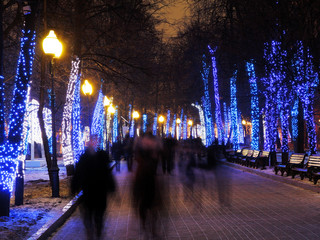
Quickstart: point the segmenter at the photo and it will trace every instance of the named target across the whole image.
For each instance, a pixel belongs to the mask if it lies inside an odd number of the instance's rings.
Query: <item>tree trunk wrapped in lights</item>
[[[71,62],[71,71],[69,79],[68,87],[67,89],[66,100],[63,111],[62,126],[62,151],[64,164],[67,169],[67,175],[71,175],[73,171],[68,169],[73,169],[74,159],[72,145],[72,130],[73,128],[72,123],[72,119],[73,105],[77,79],[78,81],[80,63],[80,59],[78,57]]]
[[[231,127],[233,135],[233,148],[234,150],[238,150],[239,148],[239,133],[238,114],[237,104],[236,89],[236,84],[237,74],[237,70],[235,70],[233,75],[230,79],[230,93],[231,101],[230,99],[231,105],[230,103],[231,115]]]
[[[170,110],[168,110],[167,113],[166,128],[166,137],[169,137],[169,134],[170,130],[169,132],[170,128]]]
[[[216,63],[216,59],[214,55],[216,51],[216,47],[215,49],[212,49],[208,44],[208,48],[211,55],[212,65],[213,85],[214,89],[215,109],[215,119],[217,126],[218,138],[218,142],[220,145],[225,143],[224,140],[224,131],[222,121],[221,110],[220,103],[220,99],[218,83],[217,68]]]
[[[92,120],[91,129],[91,135],[97,135],[99,139],[98,147],[99,146],[102,150],[103,141],[102,133],[103,134],[104,113],[103,97],[102,90],[100,89],[93,116]]]
[[[247,71],[249,78],[250,87],[251,101],[251,120],[252,124],[251,137],[251,148],[254,150],[259,150],[259,117],[260,113],[259,108],[259,103],[258,94],[257,81],[255,73],[254,64],[252,59],[251,62],[247,62],[246,67],[247,67]]]
[[[26,107],[27,90],[32,72],[32,68],[35,44],[35,38],[34,21],[35,11],[32,11],[31,13],[25,16],[25,21],[22,33],[20,52],[15,80],[13,96],[10,114],[9,117],[9,132],[7,140],[1,144],[0,149],[0,216],[9,216],[10,196],[13,189],[17,165],[17,160],[19,153],[19,149],[22,133],[22,129]],[[0,86],[0,94],[3,98],[3,86]],[[3,104],[0,108],[0,115],[3,116]],[[32,10],[34,10],[35,5],[32,5]],[[0,118],[1,121],[5,120]],[[4,125],[4,122],[0,123]],[[3,76],[1,76],[3,80]]]
[[[206,58],[204,54],[203,56],[202,63],[202,69],[201,74],[204,86],[204,95],[202,98],[202,104],[204,112],[205,119],[206,137],[206,146],[210,146],[213,142],[214,136],[214,130],[212,122],[211,102],[210,100],[208,83],[209,73],[209,69],[210,69],[206,62]]]
[[[308,141],[311,154],[316,153],[316,134],[314,120],[314,113],[313,108],[315,91],[319,83],[318,74],[314,70],[313,62],[313,58],[310,53],[308,48],[305,50],[302,42],[300,40],[297,44],[297,52],[295,56],[293,61],[293,65],[295,76],[295,80],[294,84],[295,86],[295,90],[298,94],[299,98],[302,103],[304,111],[304,116],[306,123],[308,135]],[[299,138],[304,136],[298,136]]]
[[[283,50],[281,46],[281,42],[273,41],[269,44],[265,44],[265,48],[264,57],[267,63],[266,68],[266,78],[262,79],[265,87],[266,105],[265,111],[266,129],[266,139],[264,149],[271,152],[271,164],[274,165],[276,161],[276,146],[277,126],[277,122],[279,114],[279,110],[282,104],[279,100],[278,93],[285,80],[285,75],[284,66],[286,59],[287,53]]]
[[[80,103],[80,73],[77,80],[75,84],[75,88],[73,105],[72,118],[72,144],[74,160],[75,164],[79,159],[81,154],[83,153],[84,149],[84,143],[81,132],[80,112],[81,108]]]

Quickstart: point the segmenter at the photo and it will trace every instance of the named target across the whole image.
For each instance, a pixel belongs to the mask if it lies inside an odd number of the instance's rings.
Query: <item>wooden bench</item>
[[[298,168],[302,168],[304,163],[304,161],[306,154],[302,153],[295,153],[291,155],[287,164],[283,164],[275,165],[274,169],[276,176],[279,170],[281,172],[281,176],[283,176],[285,171],[287,174],[287,176],[289,176],[292,168],[294,167]]]
[[[225,156],[228,161],[233,162],[235,157],[236,157],[241,154],[241,149],[239,149],[235,151],[231,149],[228,149],[227,151],[226,149]]]
[[[247,162],[246,166],[255,167],[256,163],[256,162],[259,158],[260,152],[259,150],[253,150],[253,153],[251,158],[250,156],[247,160]]]
[[[231,160],[231,162],[237,162],[238,158],[241,157],[245,150],[246,151],[248,150],[246,149],[238,149],[232,157]]]
[[[306,164],[301,168],[297,167],[293,167],[291,170],[292,179],[293,177],[294,179],[295,175],[299,174],[302,181],[305,178],[303,177],[308,177],[309,179],[309,181],[311,181],[313,177],[313,173],[316,173],[320,171],[320,156],[318,155],[312,155],[308,157],[308,160]],[[316,181],[315,185],[317,183],[317,179]]]
[[[259,168],[261,165],[261,170],[262,170],[266,169],[266,165],[269,165],[269,161],[270,153],[269,151],[262,151],[259,157],[257,158],[256,163],[254,167]]]
[[[253,153],[253,150],[249,150],[251,149],[247,150],[247,154],[246,155],[242,155],[242,156],[238,158],[238,162],[242,165],[246,165],[249,158],[252,157]]]

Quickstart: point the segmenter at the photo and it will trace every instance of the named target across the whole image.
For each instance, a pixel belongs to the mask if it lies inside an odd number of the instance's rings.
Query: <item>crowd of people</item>
[[[163,181],[163,177],[173,175],[176,167],[182,184],[188,191],[192,193],[196,179],[195,173],[195,169],[200,169],[204,171],[212,170],[215,174],[216,178],[216,183],[220,185],[221,179],[218,169],[218,160],[221,153],[217,145],[213,145],[207,148],[204,147],[200,138],[178,141],[174,138],[170,136],[163,138],[156,136],[148,132],[139,137],[131,138],[127,134],[122,142],[113,143],[110,157],[107,152],[97,148],[98,137],[94,136],[91,137],[90,143],[85,151],[76,165],[71,187],[73,193],[83,190],[83,200],[80,208],[88,239],[100,238],[103,231],[103,223],[109,195],[116,192],[117,186],[112,172],[113,166],[111,160],[114,160],[116,171],[120,171],[120,160],[126,161],[128,171],[133,172],[132,189],[132,199],[133,206],[140,220],[141,226],[148,238],[153,239],[158,239],[157,222],[160,215],[165,212],[169,203]],[[221,192],[218,185],[219,195],[219,200],[221,204],[228,202],[224,188]]]

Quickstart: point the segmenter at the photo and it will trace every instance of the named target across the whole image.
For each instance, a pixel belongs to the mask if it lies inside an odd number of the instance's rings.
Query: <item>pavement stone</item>
[[[314,186],[305,180],[292,179],[288,177],[276,176],[271,169],[265,170],[254,170],[225,162],[216,174],[210,171],[195,170],[196,181],[193,186],[188,182],[183,173],[179,173],[177,168],[173,175],[158,175],[167,190],[166,212],[159,213],[158,232],[162,239],[197,239],[316,239],[320,239],[320,209],[319,202],[320,196],[317,192],[301,186],[295,186],[283,183],[296,182],[317,189],[319,185]],[[115,173],[118,186],[118,194],[110,200],[105,222],[103,239],[149,239],[140,227],[139,221],[132,206],[131,197],[131,186],[133,174],[126,171],[124,163],[120,173]],[[79,208],[49,239],[86,239],[85,230],[80,217]]]

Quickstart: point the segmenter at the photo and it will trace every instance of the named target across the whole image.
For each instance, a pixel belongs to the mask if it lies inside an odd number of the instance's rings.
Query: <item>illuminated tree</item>
[[[22,33],[19,58],[18,60],[17,69],[14,86],[13,97],[11,104],[11,109],[9,117],[9,131],[7,139],[4,143],[0,145],[0,216],[9,216],[10,193],[12,192],[15,178],[17,164],[17,160],[19,153],[19,148],[21,140],[24,117],[26,109],[26,103],[27,91],[32,71],[33,58],[35,45],[34,14],[34,10],[30,14],[26,15]],[[3,116],[4,106],[0,105],[0,115]],[[0,94],[3,98],[3,86],[0,86]],[[0,78],[4,79],[1,75]],[[4,122],[0,123],[4,125]]]
[[[224,132],[223,128],[221,112],[220,101],[219,88],[217,72],[216,59],[214,55],[216,51],[216,47],[215,49],[212,49],[208,44],[209,51],[211,55],[212,65],[213,85],[214,89],[215,109],[215,120],[217,125],[218,137],[218,143],[220,144],[224,144]]]
[[[204,86],[204,95],[202,98],[202,104],[204,112],[205,119],[206,137],[206,146],[210,146],[213,142],[214,135],[214,131],[212,121],[211,102],[210,100],[208,82],[209,75],[209,71],[210,67],[207,64],[205,55],[203,55],[202,64],[202,69],[201,74]]]
[[[83,152],[84,148],[84,142],[82,138],[81,128],[80,115],[81,106],[80,105],[80,74],[78,74],[78,76],[77,80],[75,84],[74,97],[72,115],[72,144],[73,152],[74,162],[77,162],[79,160],[80,156]]]
[[[170,136],[169,135],[170,130],[169,132],[170,128],[170,110],[168,110],[167,113],[167,118],[166,122],[167,120],[166,125],[166,137]]]
[[[251,148],[255,150],[259,150],[259,118],[260,114],[259,107],[258,90],[257,85],[257,81],[255,73],[254,64],[252,60],[251,62],[247,62],[246,67],[247,67],[247,71],[249,78],[250,87],[251,101],[251,120],[252,124],[251,143]]]
[[[103,132],[104,115],[103,96],[102,91],[100,88],[99,94],[94,111],[93,118],[92,117],[91,135],[97,135],[99,138],[99,147],[100,145],[100,148],[103,143],[103,136],[102,138]]]
[[[233,75],[230,79],[230,101],[231,121],[231,126],[233,137],[233,149],[235,150],[239,149],[239,133],[238,114],[237,102],[236,91],[237,93],[236,84],[237,74],[237,70],[235,70]]]
[[[293,62],[293,66],[295,75],[294,88],[297,93],[299,98],[303,105],[304,113],[304,117],[306,121],[307,130],[308,134],[308,141],[310,150],[312,154],[316,153],[316,134],[315,129],[313,107],[314,101],[315,91],[319,83],[318,74],[314,71],[313,58],[310,53],[308,49],[304,49],[303,43],[300,40],[297,44],[297,52],[294,58]]]
[[[67,90],[66,99],[66,100],[63,111],[62,126],[62,151],[64,163],[65,166],[72,165],[74,164],[74,159],[72,145],[72,128],[73,130],[72,121],[73,117],[81,117],[78,115],[73,115],[73,106],[75,94],[76,84],[79,79],[78,79],[80,63],[80,60],[81,59],[77,58],[71,62],[71,71]]]

